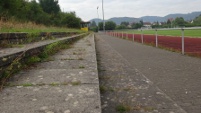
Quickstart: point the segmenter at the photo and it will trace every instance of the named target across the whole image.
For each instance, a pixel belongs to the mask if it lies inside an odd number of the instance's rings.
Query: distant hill
[[[95,21],[97,25],[99,22],[102,22],[102,19],[95,18],[95,19],[90,20],[90,22]]]
[[[201,14],[201,11],[197,12],[194,12],[186,14],[178,14],[180,13],[176,14],[170,14],[163,17],[155,16],[144,16],[139,18],[127,17],[117,17],[111,18],[105,21],[109,21],[109,20],[113,21],[117,24],[119,25],[120,23],[124,21],[132,23],[133,22],[140,22],[138,21],[143,20],[145,22],[155,22],[159,21],[157,22],[162,22],[166,21],[170,18],[182,17],[187,21],[192,20]],[[102,19],[97,19],[98,18],[90,20],[91,21],[95,20],[93,21],[97,22],[95,23],[102,22]]]
[[[139,22],[139,19],[138,18],[126,17],[113,17],[115,18],[111,18],[107,20],[104,21],[112,21],[119,25],[120,23],[121,25],[121,22],[125,21],[130,23],[135,22]],[[90,22],[95,21],[97,25],[98,22],[102,22],[102,19],[95,18],[95,19],[90,20]]]
[[[201,14],[201,10],[200,12],[194,12],[186,14],[170,14],[164,17],[167,21],[168,18],[170,18],[182,17],[187,21],[192,20],[199,16]]]
[[[125,22],[123,21],[131,23],[133,22],[137,22],[141,21],[137,18],[127,17],[114,17],[116,18],[112,18],[107,21],[113,21],[117,24],[120,25],[122,21],[123,22]]]
[[[156,21],[160,22],[163,22],[167,20],[168,19],[163,18],[165,17],[153,16],[144,16],[139,19],[143,20],[145,22],[158,22]]]

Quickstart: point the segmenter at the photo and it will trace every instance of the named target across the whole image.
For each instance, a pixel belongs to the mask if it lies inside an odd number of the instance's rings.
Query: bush
[[[6,18],[6,20],[13,19],[13,18],[16,20],[21,22],[25,22],[30,21],[38,24],[42,24],[50,26],[68,27],[71,28],[79,28],[81,19],[77,17],[75,12],[72,12],[64,13],[60,11],[60,6],[58,5],[58,1],[52,0],[39,0],[39,3],[36,2],[36,0],[29,1],[25,0],[0,0],[0,19],[2,18]]]

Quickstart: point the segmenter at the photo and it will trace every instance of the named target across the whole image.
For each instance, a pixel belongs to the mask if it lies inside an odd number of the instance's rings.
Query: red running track
[[[170,48],[175,50],[180,51],[182,50],[182,42],[181,37],[171,36],[158,36],[158,45],[162,47]],[[201,56],[201,38],[197,38],[185,37],[185,53],[188,54]],[[147,44],[154,44],[155,46],[156,42],[156,39],[155,35],[143,35],[143,42]],[[141,42],[142,42],[141,38],[141,34],[135,34],[134,37],[134,41]],[[123,36],[123,37],[127,37],[127,35],[129,39],[132,40],[133,36],[133,34],[128,34],[128,35],[124,33]],[[119,37],[122,37],[122,33],[117,33],[118,38]],[[110,35],[111,35],[111,33],[107,33]]]

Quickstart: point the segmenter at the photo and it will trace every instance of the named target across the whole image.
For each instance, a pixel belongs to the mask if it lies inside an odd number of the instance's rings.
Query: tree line
[[[154,22],[157,24],[153,25],[152,24],[152,28],[167,28],[182,27],[192,27],[201,26],[201,15],[197,17],[196,18],[190,21],[185,21],[183,17],[178,17],[172,20],[170,19],[167,20],[167,22],[162,22],[164,23],[160,25],[158,22]]]
[[[166,28],[183,27],[190,27],[201,26],[201,15],[197,17],[191,21],[185,21],[183,17],[178,17],[174,19],[169,19],[165,22],[157,22],[151,23],[153,24],[149,27],[156,28]],[[137,29],[141,28],[145,25],[145,21],[144,23],[143,20],[138,21],[140,22],[130,23],[125,21],[121,22],[121,24],[120,25],[116,25],[116,23],[112,21],[107,21],[105,24],[105,29],[107,30],[124,29]],[[99,27],[99,30],[103,30],[103,22],[100,22],[97,27],[97,25],[96,25],[95,21],[92,21],[91,25],[91,29],[94,31],[98,31],[98,29]]]
[[[22,22],[26,22],[30,21],[35,23],[38,24],[43,24],[49,26],[55,26],[73,28],[79,28],[80,26],[81,19],[78,17],[77,17],[75,12],[62,12],[58,3],[58,0],[39,0],[39,2],[36,2],[36,0],[0,0],[0,14],[1,20],[8,21],[6,20],[11,20],[13,19]]]

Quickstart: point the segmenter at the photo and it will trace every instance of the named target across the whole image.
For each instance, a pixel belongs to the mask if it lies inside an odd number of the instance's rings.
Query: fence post
[[[133,43],[134,41],[134,37],[135,39],[134,35],[134,31],[133,34]]]
[[[141,29],[141,43],[143,44],[144,43],[143,39],[143,35],[142,28]]]
[[[183,49],[185,49],[184,44],[184,29],[183,28],[181,29],[182,33],[182,54],[184,55],[185,54],[185,50]]]
[[[122,39],[123,37],[123,31],[122,33]]]
[[[158,47],[158,36],[157,29],[155,29],[156,33],[155,36],[156,34],[156,47]]]

